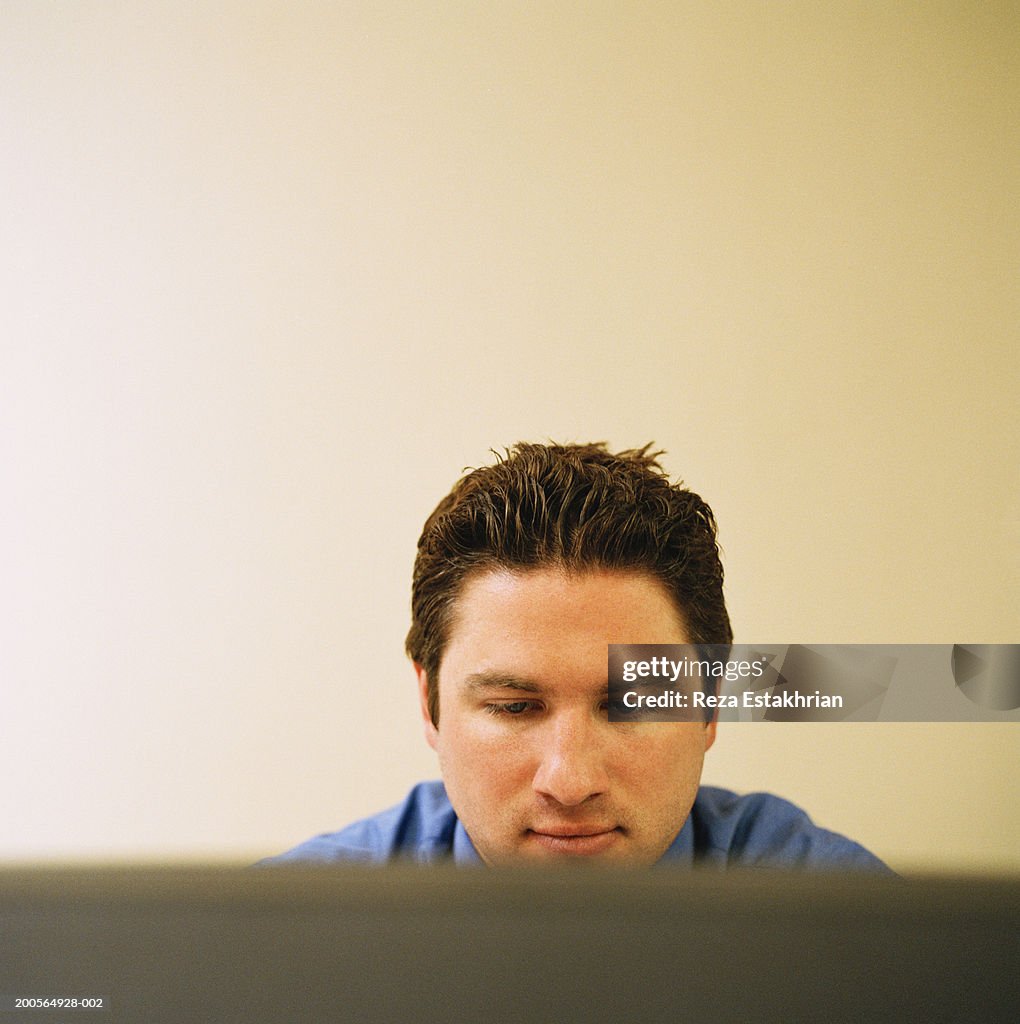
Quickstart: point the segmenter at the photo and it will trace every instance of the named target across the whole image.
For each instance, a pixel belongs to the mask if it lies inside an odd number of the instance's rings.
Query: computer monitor
[[[675,872],[670,870],[501,870],[444,868],[281,867],[264,869],[0,870],[0,1024],[124,1024],[194,1021],[293,1024],[332,1022],[495,1022],[801,1021],[1016,1021],[1019,1015],[1020,885],[1017,881],[915,880],[836,874]],[[66,1000],[47,1010],[18,1000]],[[103,1006],[69,1005],[99,999]]]

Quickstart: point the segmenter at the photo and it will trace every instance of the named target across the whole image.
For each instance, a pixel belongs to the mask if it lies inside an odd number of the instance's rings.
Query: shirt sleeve
[[[455,815],[441,783],[428,782],[416,785],[400,804],[376,815],[356,822],[338,831],[318,835],[282,854],[260,861],[258,866],[300,863],[330,863],[341,862],[384,863],[401,860],[427,864],[452,854]]]
[[[770,867],[815,870],[860,870],[894,874],[883,862],[859,844],[839,834],[816,826],[804,811],[784,799],[765,793],[754,793],[742,796],[714,787],[702,787],[693,810],[697,859],[723,867]]]

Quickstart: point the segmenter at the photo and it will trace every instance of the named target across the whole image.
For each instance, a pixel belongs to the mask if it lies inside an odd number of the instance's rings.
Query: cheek
[[[476,757],[484,756],[494,760],[519,758],[523,755],[531,741],[527,730],[516,729],[505,720],[476,708],[458,709],[448,718],[449,728],[439,730],[446,733],[443,739],[451,754]],[[443,726],[447,726],[447,720],[441,720]]]
[[[480,715],[468,716],[455,715],[445,722],[442,718],[436,748],[444,778],[456,777],[460,786],[477,790],[505,787],[527,770],[528,760],[527,745],[508,733],[501,724]]]
[[[661,790],[671,789],[699,779],[705,750],[705,740],[698,725],[698,732],[677,734],[674,727],[667,726],[668,731],[650,733],[639,737],[617,762],[623,771],[643,784]]]

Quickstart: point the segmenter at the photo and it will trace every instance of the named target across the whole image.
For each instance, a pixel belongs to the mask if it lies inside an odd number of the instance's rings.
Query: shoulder
[[[891,873],[881,860],[847,837],[816,826],[803,810],[786,800],[767,793],[755,793],[742,796],[717,787],[701,786],[691,813],[695,836],[695,853],[704,860],[728,867],[760,866],[832,869],[868,870]]]
[[[259,866],[308,862],[351,862],[380,863],[400,859],[423,862],[439,859],[451,853],[456,816],[441,782],[427,782],[416,785],[401,803],[380,813],[354,823],[338,831],[319,835],[280,855],[261,861]]]

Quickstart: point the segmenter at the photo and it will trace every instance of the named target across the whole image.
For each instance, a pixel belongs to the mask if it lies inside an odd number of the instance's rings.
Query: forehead
[[[608,643],[656,644],[688,642],[687,631],[681,615],[664,586],[648,573],[609,570],[571,572],[549,567],[524,571],[486,570],[466,581],[456,602],[447,644],[441,665],[441,677],[448,680],[483,671],[509,672],[562,679],[595,677],[605,683]]]

